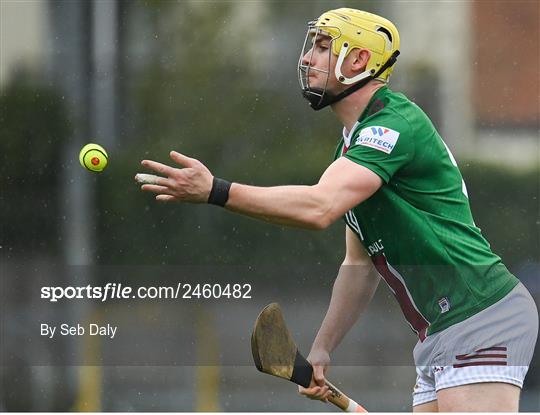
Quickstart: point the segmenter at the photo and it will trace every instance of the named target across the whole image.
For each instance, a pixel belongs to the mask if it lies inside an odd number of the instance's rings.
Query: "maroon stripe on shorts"
[[[475,352],[478,353],[486,351],[507,351],[507,347],[501,346],[497,346],[499,347],[493,347],[476,350]]]
[[[508,354],[504,353],[483,353],[486,352],[494,352],[498,351],[505,352],[507,351],[507,347],[503,346],[493,346],[495,347],[484,348],[476,350],[474,352],[466,354],[456,355],[456,360],[463,360],[484,358],[502,358],[506,359]]]
[[[505,361],[481,361],[477,362],[470,362],[455,364],[452,366],[455,368],[459,368],[471,366],[507,366],[507,362]]]
[[[502,358],[506,359],[507,358],[507,354],[474,354],[470,355],[457,355],[456,358],[458,360],[479,359],[480,358]]]

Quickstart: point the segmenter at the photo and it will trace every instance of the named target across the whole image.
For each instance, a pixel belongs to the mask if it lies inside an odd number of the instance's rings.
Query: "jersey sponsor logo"
[[[371,126],[373,127],[368,127],[361,130],[359,136],[356,141],[356,144],[376,149],[384,152],[390,154],[394,148],[399,137],[400,133],[394,130],[379,126]]]

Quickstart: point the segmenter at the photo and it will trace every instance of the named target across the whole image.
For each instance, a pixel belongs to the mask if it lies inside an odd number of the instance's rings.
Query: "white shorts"
[[[501,382],[513,384],[521,388],[534,352],[538,331],[538,311],[533,299],[527,289],[520,283],[501,300],[471,317],[444,330],[429,336],[422,342],[418,342],[414,349],[414,358],[417,374],[417,380],[413,392],[413,406],[436,400],[436,392],[442,389],[474,383],[489,382]]]

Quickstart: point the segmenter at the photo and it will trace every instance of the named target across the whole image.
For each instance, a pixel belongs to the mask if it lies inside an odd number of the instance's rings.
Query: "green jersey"
[[[473,221],[465,185],[455,159],[429,119],[422,110],[403,95],[382,86],[374,95],[358,121],[349,133],[345,131],[334,158],[342,156],[369,169],[381,177],[383,185],[374,195],[345,214],[345,222],[361,240],[379,273],[396,297],[405,316],[412,328],[422,338],[464,320],[493,304],[509,293],[518,282],[492,251]]]

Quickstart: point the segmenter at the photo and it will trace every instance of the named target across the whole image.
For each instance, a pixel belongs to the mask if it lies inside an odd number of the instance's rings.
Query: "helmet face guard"
[[[330,37],[331,43],[335,40],[328,33],[315,26],[316,21],[309,21],[308,28],[300,55],[297,67],[298,79],[304,98],[309,101],[311,107],[316,110],[323,108],[331,103],[325,103],[334,96],[327,90],[328,83],[330,76],[330,66],[332,45],[327,49],[328,55],[328,61],[327,70],[316,68],[312,66],[313,50],[322,38]],[[310,75],[314,72],[323,73],[326,77],[323,88],[310,85]],[[309,62],[304,65],[304,57],[309,56]]]

